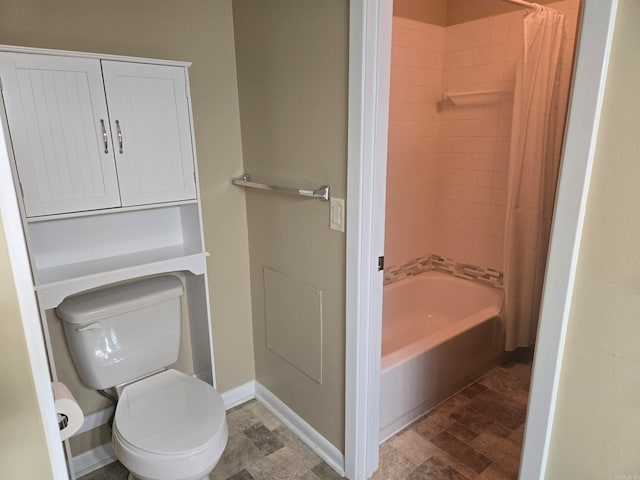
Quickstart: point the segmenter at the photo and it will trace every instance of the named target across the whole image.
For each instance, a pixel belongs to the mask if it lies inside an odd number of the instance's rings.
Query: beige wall
[[[638,219],[640,172],[638,168],[640,120],[640,99],[637,88],[640,83],[640,3],[636,0],[620,0],[618,13],[592,179],[588,196],[587,209],[560,380],[558,403],[553,426],[546,478],[550,480],[576,478],[593,479],[636,478],[640,473],[640,417],[638,403],[640,396],[640,260],[638,253],[640,242],[640,223]]]
[[[65,0],[53,2],[45,0],[0,0],[0,43],[5,44],[191,61],[190,78],[203,208],[206,247],[211,254],[209,261],[209,276],[218,386],[222,392],[254,378],[250,313],[247,238],[244,197],[241,190],[230,185],[229,179],[242,171],[242,159],[231,10],[231,0],[191,0],[185,3],[166,0],[112,0],[107,2],[95,0]]]
[[[235,0],[233,4],[244,159],[246,170],[257,179],[310,187],[326,183],[331,185],[333,196],[344,198],[346,194],[348,74],[348,3],[343,0]],[[329,230],[329,208],[326,202],[297,199],[259,191],[247,191],[247,202],[250,248],[256,378],[340,450],[344,445],[345,234]],[[323,384],[318,384],[266,347],[263,275],[265,265],[323,291]]]
[[[0,43],[14,45],[191,61],[190,78],[203,210],[206,249],[211,253],[208,263],[217,382],[218,390],[225,391],[254,379],[246,214],[244,195],[241,189],[230,185],[229,178],[243,172],[231,5],[230,0],[192,0],[186,3],[167,0],[114,0],[109,2],[94,0],[67,0],[52,2],[45,0],[0,0]],[[100,441],[104,434],[96,431],[74,441],[74,452],[78,453]],[[59,337],[58,349],[67,349]],[[98,397],[94,395],[95,409],[104,404],[95,401]]]
[[[429,24],[445,26],[447,18],[447,0],[393,0],[393,15]]]
[[[482,18],[489,16],[518,11],[526,12],[523,7],[511,4],[503,0],[447,0],[446,25],[452,25]],[[536,0],[535,3],[544,4],[552,3],[559,0]],[[577,1],[571,1],[568,8],[573,8],[573,4],[577,4]]]
[[[4,231],[0,222],[0,319],[2,323],[0,338],[0,363],[2,373],[0,377],[0,422],[2,434],[0,438],[0,478],[15,479],[22,478],[47,479],[52,477],[43,425],[41,419],[27,347],[7,250]]]

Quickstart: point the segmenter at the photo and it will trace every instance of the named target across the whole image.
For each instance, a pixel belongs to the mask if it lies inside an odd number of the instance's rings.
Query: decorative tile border
[[[394,266],[385,271],[384,280],[385,285],[432,270],[448,274],[468,280],[481,282],[497,288],[502,288],[503,284],[503,272],[491,268],[478,266],[467,263],[459,262],[453,259],[447,258],[434,254],[415,259],[400,265]]]
[[[420,257],[400,265],[393,266],[385,270],[384,275],[384,285],[388,284],[413,276],[418,275],[424,272],[432,270],[432,255],[427,255],[429,256]]]
[[[488,284],[493,287],[502,288],[503,284],[503,273],[491,268],[478,266],[466,263],[459,262],[453,259],[442,257],[433,253],[431,256],[432,269],[441,272],[450,274],[457,277]]]

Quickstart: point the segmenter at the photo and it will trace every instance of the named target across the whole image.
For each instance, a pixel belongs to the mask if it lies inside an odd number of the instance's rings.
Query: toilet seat
[[[228,435],[224,404],[220,395],[207,383],[174,370],[167,370],[124,387],[117,406],[113,426],[113,441],[118,459],[138,478],[154,480],[198,480],[204,477],[213,469],[226,445]]]

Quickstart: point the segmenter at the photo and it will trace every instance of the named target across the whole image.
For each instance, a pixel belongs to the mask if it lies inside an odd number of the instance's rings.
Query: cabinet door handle
[[[104,153],[107,154],[109,153],[108,148],[108,138],[104,120],[100,119],[101,126],[103,138],[104,148]]]
[[[122,154],[123,152],[123,138],[119,120],[115,120],[119,145],[119,153]]]

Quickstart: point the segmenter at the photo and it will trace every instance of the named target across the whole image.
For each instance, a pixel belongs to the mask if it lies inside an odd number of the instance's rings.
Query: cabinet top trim
[[[103,54],[84,52],[70,51],[28,47],[5,45],[0,45],[0,52],[48,55],[83,58],[89,58],[102,60],[123,61],[128,61],[132,62],[162,65],[186,67],[190,67],[192,63],[188,62],[171,60],[134,57],[108,54]]]
[[[85,217],[93,217],[97,215],[101,215],[117,213],[123,213],[141,210],[150,210],[162,208],[166,208],[192,204],[196,204],[198,202],[197,198],[177,201],[167,202],[149,203],[131,206],[103,208],[99,208],[92,210],[43,215],[25,218],[26,222],[30,224],[43,222],[54,221],[62,219]]]

